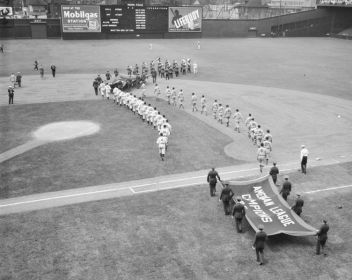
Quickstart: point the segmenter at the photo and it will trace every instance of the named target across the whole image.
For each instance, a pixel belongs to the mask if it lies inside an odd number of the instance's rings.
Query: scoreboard
[[[156,6],[149,6],[145,7],[141,6],[130,6],[104,5],[100,6],[101,22],[101,32],[104,33],[163,33],[168,32],[168,7]]]

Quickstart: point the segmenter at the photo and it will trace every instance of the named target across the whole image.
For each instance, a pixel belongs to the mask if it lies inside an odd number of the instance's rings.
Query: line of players
[[[240,133],[241,125],[243,121],[248,130],[248,137],[254,145],[258,146],[257,155],[257,159],[259,163],[260,172],[262,172],[264,165],[267,165],[269,160],[272,149],[272,142],[273,138],[268,128],[265,133],[261,126],[255,120],[251,113],[249,115],[245,121],[238,108],[233,113],[229,105],[224,106],[215,99],[211,109],[213,118],[223,125],[224,122],[228,128],[230,125],[230,119],[233,118],[234,122],[234,131]],[[184,109],[184,94],[181,88],[177,94],[176,88],[167,86],[165,92],[168,104],[180,108]],[[200,114],[208,115],[206,98],[203,94],[200,100]],[[198,106],[198,99],[196,94],[192,92],[191,98],[192,112],[196,112],[199,111]],[[160,87],[155,83],[154,94],[158,97],[160,97],[161,93]]]
[[[186,59],[181,59],[180,66],[175,58],[172,63],[166,58],[163,64],[160,57],[154,60],[149,63],[149,72],[153,78],[153,82],[155,82],[157,73],[160,78],[170,79],[168,78],[173,78],[174,74],[177,78],[181,74],[185,75],[187,73],[192,73],[192,64],[190,58]],[[135,75],[139,74],[139,67],[137,63],[134,67],[130,66],[127,66],[127,71],[128,75],[134,74]],[[142,62],[141,69],[141,73],[147,75],[148,73],[148,67],[146,62]],[[193,63],[193,73],[197,75],[198,67],[197,63]]]
[[[165,115],[162,115],[157,109],[150,104],[148,104],[141,98],[143,97],[138,97],[129,92],[125,92],[115,87],[112,94],[106,89],[105,93],[107,100],[112,99],[117,105],[125,107],[132,111],[134,115],[138,115],[142,120],[144,122],[151,126],[158,131],[158,137],[156,142],[158,146],[160,156],[162,161],[164,161],[166,151],[171,133],[172,127]]]

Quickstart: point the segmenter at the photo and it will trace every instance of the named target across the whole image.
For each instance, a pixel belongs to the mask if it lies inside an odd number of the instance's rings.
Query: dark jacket
[[[245,215],[245,208],[243,204],[238,202],[234,205],[234,206],[232,215],[236,218],[240,218],[239,219],[244,217]]]
[[[291,183],[289,181],[285,180],[282,187],[281,192],[281,193],[285,193],[290,194],[292,187]]]
[[[220,196],[220,200],[224,201],[222,202],[227,202],[231,200],[234,195],[234,194],[229,186],[228,185],[224,188],[223,188]]]
[[[329,225],[325,223],[320,227],[320,228],[318,232],[317,233],[318,239],[322,241],[326,241],[328,237],[327,238],[327,233],[329,230]]]
[[[267,237],[267,235],[264,231],[260,231],[256,233],[255,239],[253,245],[256,249],[264,249],[265,242]]]

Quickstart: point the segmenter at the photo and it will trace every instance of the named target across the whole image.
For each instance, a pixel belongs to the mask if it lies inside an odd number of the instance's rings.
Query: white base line
[[[346,185],[342,186],[334,187],[323,189],[311,191],[305,192],[303,193],[308,194],[319,192],[334,190],[339,189],[348,188],[352,187],[352,185]]]

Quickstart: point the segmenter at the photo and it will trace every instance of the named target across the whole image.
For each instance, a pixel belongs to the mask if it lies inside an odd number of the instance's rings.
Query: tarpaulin
[[[254,230],[258,231],[258,225],[262,224],[265,227],[264,231],[270,236],[282,233],[284,234],[296,236],[301,236],[316,235],[317,230],[302,220],[302,218],[295,213],[279,193],[277,186],[273,182],[271,176],[266,176],[250,181],[229,181],[229,185],[236,196],[240,196],[245,207],[247,220]]]

